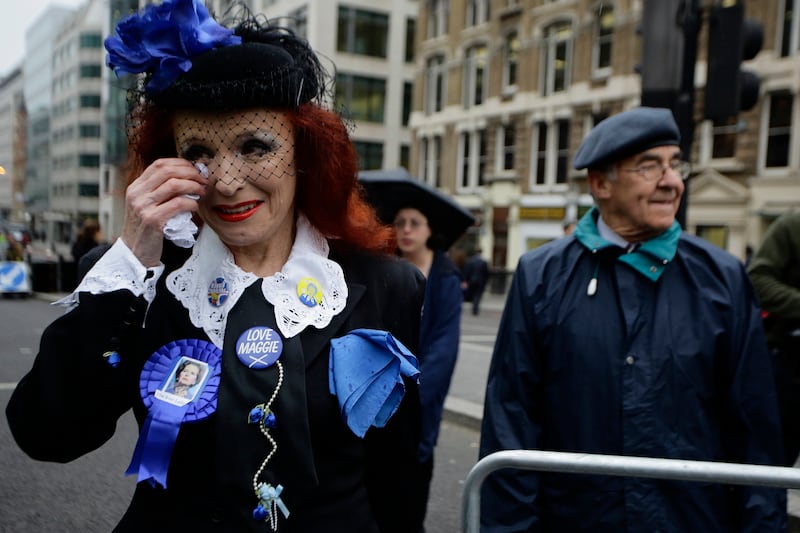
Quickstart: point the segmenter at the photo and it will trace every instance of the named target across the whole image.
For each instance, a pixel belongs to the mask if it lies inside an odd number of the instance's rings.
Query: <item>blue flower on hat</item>
[[[152,75],[146,86],[147,91],[161,92],[175,82],[181,74],[188,71],[192,66],[191,58],[214,48],[241,44],[241,37],[234,35],[234,31],[218,24],[210,15],[204,4],[199,0],[166,0],[158,5],[149,4],[141,11],[123,18],[116,26],[115,34],[107,38],[104,43],[108,53],[107,64],[118,75],[148,72]]]

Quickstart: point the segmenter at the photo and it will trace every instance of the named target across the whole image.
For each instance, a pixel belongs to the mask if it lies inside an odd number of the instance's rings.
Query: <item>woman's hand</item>
[[[206,179],[192,163],[184,159],[176,158],[165,158],[157,160],[150,164],[138,178],[127,187],[126,194],[125,217],[121,237],[123,241],[145,267],[157,266],[160,262],[163,243],[163,229],[167,221],[173,216],[182,212],[196,212],[198,208],[198,201],[184,195],[192,195],[203,196],[205,188]]]

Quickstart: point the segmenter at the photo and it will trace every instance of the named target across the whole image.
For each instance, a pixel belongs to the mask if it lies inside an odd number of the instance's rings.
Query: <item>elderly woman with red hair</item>
[[[395,246],[390,227],[381,224],[357,184],[357,156],[342,119],[324,104],[330,80],[309,45],[291,32],[244,13],[230,29],[214,20],[199,0],[167,0],[123,19],[106,43],[110,65],[119,74],[145,74],[134,89],[128,127],[130,162],[122,236],[99,258],[73,294],[62,302],[71,309],[47,328],[33,369],[21,380],[6,409],[11,429],[20,447],[35,459],[68,462],[102,445],[114,432],[117,419],[132,408],[141,430],[127,473],[139,477],[133,500],[116,531],[280,531],[369,533],[412,530],[409,508],[416,471],[420,420],[415,350],[425,281],[413,267],[391,255]],[[163,391],[180,363],[189,357],[208,369],[191,401]]]

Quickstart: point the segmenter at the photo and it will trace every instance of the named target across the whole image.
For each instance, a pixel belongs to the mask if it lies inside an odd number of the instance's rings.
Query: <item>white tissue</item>
[[[195,243],[195,238],[198,228],[192,220],[192,212],[181,212],[170,218],[165,225],[163,232],[165,237],[180,247],[185,248],[191,248]],[[208,178],[208,168],[202,163],[196,163],[195,166],[204,178]],[[199,195],[188,195],[187,193],[186,197],[195,200],[199,200]]]

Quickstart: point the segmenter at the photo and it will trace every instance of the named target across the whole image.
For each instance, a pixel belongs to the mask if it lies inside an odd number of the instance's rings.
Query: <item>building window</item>
[[[99,94],[80,94],[79,99],[81,108],[101,108],[101,98]]]
[[[448,30],[449,6],[449,0],[428,0],[428,6],[427,29],[426,35],[429,39],[447,34]]]
[[[78,195],[82,197],[99,197],[99,184],[79,183],[78,186]]]
[[[291,29],[299,36],[307,39],[308,21],[308,14],[306,5],[289,12],[287,25]]]
[[[490,19],[490,13],[489,0],[467,0],[465,27],[470,27],[485,23]]]
[[[517,76],[519,56],[520,42],[518,33],[515,31],[508,34],[506,37],[504,51],[503,88],[511,88],[517,86]]]
[[[469,190],[485,185],[485,169],[487,160],[486,137],[484,130],[470,132],[462,132],[459,138],[459,153],[458,182],[461,189]]]
[[[407,18],[406,23],[405,48],[405,53],[404,58],[406,62],[413,63],[415,56],[415,45],[416,23],[416,19],[412,18]]]
[[[714,121],[712,128],[712,159],[718,159],[731,158],[735,157],[735,153],[738,127],[738,121],[737,117],[731,117],[721,121]]]
[[[559,22],[546,27],[545,32],[544,45],[542,51],[541,91],[543,96],[566,90],[569,85],[569,66],[571,58],[571,53],[573,33],[570,22]]]
[[[432,171],[432,177],[430,184],[438,188],[441,184],[441,168],[442,146],[442,137],[438,135],[433,137]]]
[[[600,112],[595,112],[591,114],[592,128],[597,125],[608,117],[609,113],[605,111],[598,111]],[[589,130],[587,129],[586,133],[588,134]]]
[[[766,145],[766,167],[786,167],[789,163],[789,157],[791,136],[793,97],[790,93],[772,93],[768,100],[768,123]]]
[[[542,121],[534,125],[532,135],[532,148],[531,152],[534,159],[531,166],[532,175],[530,183],[532,187],[537,187],[566,184],[567,180],[569,153],[569,120],[562,119],[556,121],[552,126]]]
[[[555,182],[558,184],[565,184],[567,180],[569,153],[569,120],[557,120],[557,148],[556,159],[557,157]]]
[[[427,62],[425,88],[425,112],[429,114],[443,110],[444,105],[444,101],[446,77],[445,57],[440,55],[429,58]]]
[[[536,185],[544,185],[546,178],[547,144],[547,139],[548,127],[546,123],[538,123],[534,128],[535,150],[531,152],[534,154],[535,161],[533,163],[532,168],[534,171],[533,182]]]
[[[614,19],[613,6],[604,2],[600,6],[597,11],[597,17],[595,29],[595,40],[593,50],[593,68],[596,75],[607,75],[611,68],[612,48],[614,25]]]
[[[418,172],[420,180],[424,182],[428,182],[428,163],[430,155],[430,140],[426,137],[421,138],[420,147],[419,170]]]
[[[497,172],[513,170],[515,165],[515,142],[516,132],[514,124],[507,124],[497,129],[496,142],[497,155],[495,159],[496,163],[495,167]]]
[[[440,166],[442,141],[441,136],[437,135],[430,137],[423,137],[421,145],[422,151],[420,161],[420,177],[422,181],[434,187],[440,187],[441,165]]]
[[[401,168],[409,169],[410,155],[410,146],[406,144],[401,144],[400,147],[399,159]]]
[[[81,64],[79,72],[80,72],[80,78],[84,79],[89,78],[101,78],[101,65],[97,64]]]
[[[83,168],[99,168],[100,164],[100,158],[99,154],[89,154],[83,153],[79,155],[79,166]]]
[[[386,92],[386,83],[384,79],[344,74],[338,74],[336,80],[336,100],[338,104],[344,106],[347,111],[348,117],[354,120],[361,120],[369,122],[383,123]]]
[[[79,124],[79,134],[81,138],[101,138],[101,129],[99,124]]]
[[[402,125],[407,126],[409,121],[411,110],[412,105],[413,89],[413,84],[410,82],[404,82],[403,87],[403,96],[402,119]]]
[[[338,14],[337,51],[376,57],[387,58],[388,15],[349,7],[339,6]]]
[[[487,86],[486,79],[487,51],[485,45],[476,45],[467,49],[464,65],[464,107],[468,108],[474,105],[479,105],[483,103],[486,97]]]
[[[354,146],[359,158],[359,168],[363,170],[370,170],[381,169],[383,165],[383,144],[381,143],[359,141],[355,141]]]
[[[779,19],[777,27],[781,29],[780,48],[781,56],[785,57],[796,54],[800,49],[800,12],[800,0],[779,0],[783,5],[781,10],[779,7]]]
[[[98,33],[88,33],[84,34],[81,34],[79,38],[79,44],[80,48],[88,48],[97,49],[102,48],[102,35]]]

